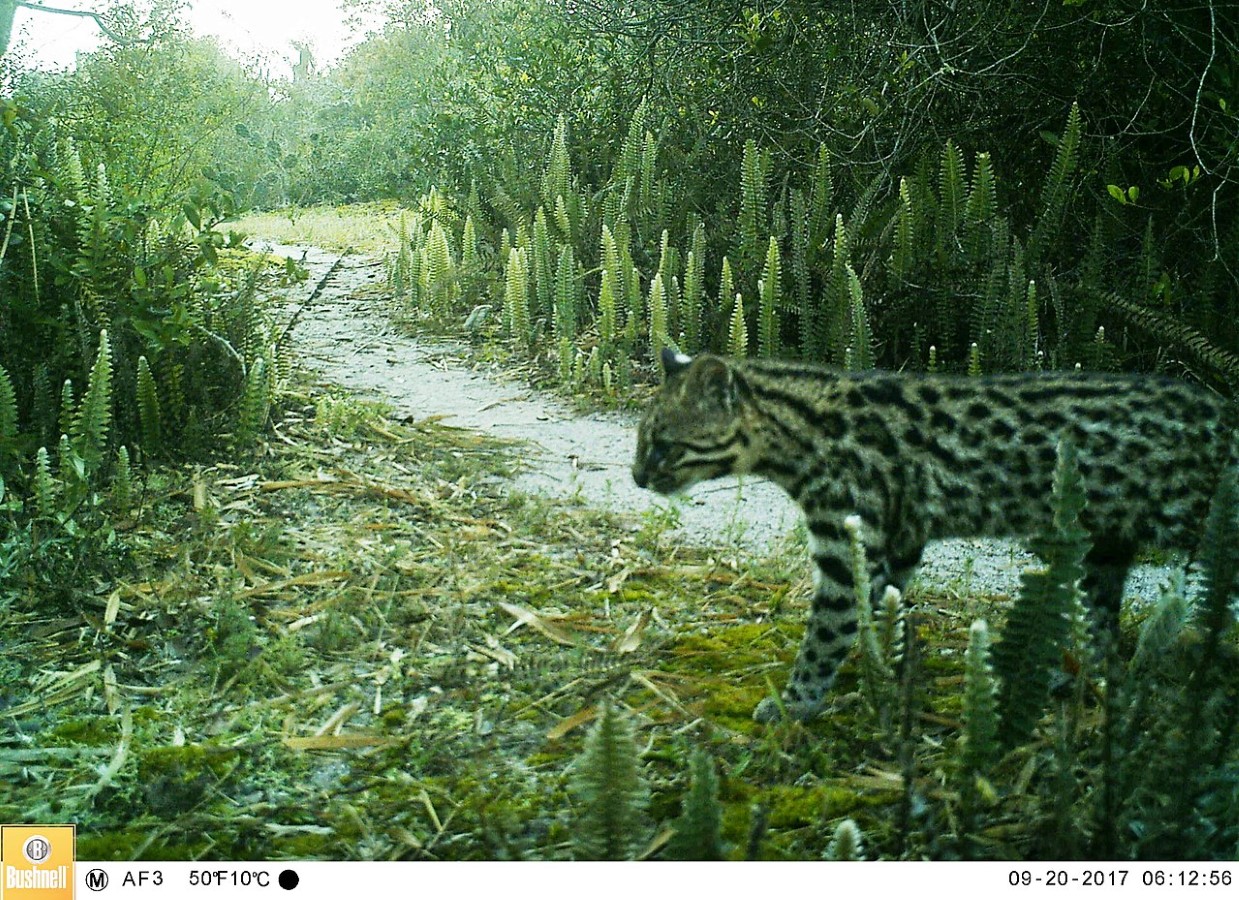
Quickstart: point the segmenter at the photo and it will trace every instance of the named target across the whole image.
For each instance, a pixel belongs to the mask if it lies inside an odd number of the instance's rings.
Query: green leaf
[[[1120,203],[1125,204],[1127,203],[1127,198],[1123,190],[1115,184],[1107,184],[1107,190],[1110,196]]]

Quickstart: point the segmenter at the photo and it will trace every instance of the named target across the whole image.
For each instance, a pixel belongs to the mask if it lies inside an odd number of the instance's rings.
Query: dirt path
[[[328,382],[389,403],[398,415],[419,419],[438,415],[450,424],[525,442],[524,469],[512,484],[515,490],[562,498],[578,498],[593,505],[636,514],[665,514],[671,507],[685,542],[738,545],[755,552],[769,552],[787,538],[800,518],[793,503],[773,485],[757,480],[719,482],[696,487],[688,499],[669,500],[636,487],[629,473],[635,443],[635,416],[607,413],[579,414],[554,398],[516,382],[470,368],[460,345],[422,340],[399,332],[391,323],[386,300],[357,298],[358,289],[383,279],[382,264],[365,256],[346,256],[298,321],[292,336],[301,358]],[[1012,594],[1029,557],[1015,542],[958,540],[938,542],[929,547],[918,579],[936,588],[999,594]],[[301,260],[310,273],[309,285],[317,285],[340,256],[317,248],[255,242],[254,247]],[[1153,599],[1168,570],[1142,565],[1134,570],[1128,584],[1129,593]],[[308,289],[291,301],[300,304]]]

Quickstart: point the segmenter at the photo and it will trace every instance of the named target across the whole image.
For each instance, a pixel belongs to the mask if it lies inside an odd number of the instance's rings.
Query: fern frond
[[[461,271],[470,275],[478,274],[481,269],[481,261],[479,253],[476,229],[472,215],[468,214],[465,219],[462,233],[460,267]]]
[[[1232,463],[1223,472],[1206,518],[1199,556],[1204,573],[1203,582],[1203,599],[1198,614],[1199,624],[1206,637],[1207,659],[1234,620],[1233,604],[1239,597],[1239,467]]]
[[[704,301],[704,264],[705,242],[704,226],[699,224],[694,231],[691,248],[686,259],[681,314],[681,323],[684,339],[684,351],[690,354],[696,353],[702,349],[702,321]]]
[[[570,343],[575,340],[578,314],[578,291],[577,266],[571,244],[565,243],[561,250],[555,272],[554,309],[554,332],[557,339],[566,340]]]
[[[850,515],[843,522],[849,539],[854,596],[853,601],[857,614],[857,641],[860,654],[861,691],[873,712],[883,719],[887,718],[895,698],[896,679],[892,662],[884,653],[879,638],[873,609],[872,586],[866,548],[863,522],[859,515]]]
[[[875,357],[872,333],[870,328],[861,285],[858,276],[849,264],[846,268],[848,284],[851,328],[847,345],[852,353],[852,361],[849,368],[856,370],[866,370],[874,368]]]
[[[740,242],[736,253],[744,272],[755,269],[759,258],[761,234],[768,233],[766,218],[766,188],[763,156],[751,137],[745,143],[741,166],[741,203],[737,226]]]
[[[688,861],[717,861],[723,859],[722,826],[722,807],[720,802],[718,777],[713,760],[707,752],[699,748],[692,755],[690,763],[690,787],[684,800],[682,815],[674,822],[675,834],[668,845],[668,855],[673,859]]]
[[[613,348],[619,340],[618,315],[614,273],[610,268],[603,268],[598,304],[599,309],[598,328],[599,342],[605,356],[609,359]]]
[[[85,461],[90,470],[94,470],[101,460],[108,437],[112,414],[112,354],[107,329],[100,331],[98,352],[89,376],[87,388],[72,424],[71,435],[75,452]]]
[[[1042,195],[1041,209],[1029,240],[1028,252],[1031,266],[1035,272],[1052,238],[1061,231],[1063,211],[1070,193],[1068,183],[1076,168],[1077,154],[1082,128],[1079,106],[1073,102],[1063,134],[1059,139],[1055,156]]]
[[[554,209],[556,204],[556,198],[568,195],[571,183],[571,165],[567,143],[567,119],[561,114],[557,121],[553,136],[541,187],[542,200],[545,205]]]
[[[271,384],[267,362],[263,356],[257,356],[252,361],[249,367],[239,409],[237,432],[239,441],[243,444],[248,444],[257,438],[265,428],[269,417],[271,402]]]
[[[720,311],[724,313],[729,309],[737,292],[735,286],[733,273],[729,258],[724,256],[721,265],[719,291],[717,295]]]
[[[455,295],[455,266],[449,238],[446,229],[438,220],[432,222],[422,254],[422,269],[420,273],[422,289],[428,298],[431,313],[443,321],[450,316]]]
[[[892,252],[890,260],[892,269],[897,276],[902,279],[907,277],[916,261],[914,242],[915,233],[911,195],[907,178],[901,178],[899,190],[899,202],[895,217],[895,225]]]
[[[55,516],[57,508],[58,485],[51,468],[50,457],[46,447],[40,447],[36,453],[34,487],[35,510],[37,515],[43,518],[51,518]]]
[[[548,220],[544,208],[539,207],[535,216],[530,258],[532,264],[530,273],[536,312],[536,316],[550,318],[553,312],[554,294],[554,268]]]
[[[1000,680],[999,699],[1000,718],[999,737],[1003,746],[1009,748],[1030,736],[1049,698],[1052,673],[1056,670],[1072,626],[1072,616],[1080,600],[1080,583],[1084,576],[1083,561],[1090,547],[1090,538],[1078,520],[1086,499],[1072,446],[1061,441],[1053,481],[1053,522],[1050,528],[1030,543],[1031,548],[1046,564],[1042,570],[1026,570],[1021,577],[1022,588],[1012,608],[1001,640],[994,646],[993,667]]]
[[[864,859],[864,844],[862,832],[853,820],[849,818],[840,822],[826,851],[825,858],[830,861],[860,861]]]
[[[825,144],[820,144],[818,150],[816,164],[813,172],[811,194],[809,200],[808,239],[812,253],[811,264],[814,264],[830,237],[830,229],[834,223],[833,208],[834,195],[829,152]]]
[[[529,290],[526,252],[514,246],[509,253],[505,282],[505,320],[510,336],[522,346],[528,346],[532,336],[529,303]]]
[[[748,335],[742,298],[741,293],[735,293],[734,302],[730,322],[727,353],[733,357],[744,358],[748,351]]]
[[[623,860],[631,858],[644,835],[643,814],[647,793],[640,769],[634,729],[630,721],[608,703],[603,705],[599,718],[587,737],[581,755],[576,759],[573,786],[579,805],[572,834],[574,857],[580,860]]]
[[[18,411],[16,397],[12,382],[7,371],[0,364],[0,447],[15,441],[18,435]]]
[[[948,139],[941,162],[939,177],[939,193],[935,231],[935,248],[940,258],[944,256],[948,247],[952,247],[963,217],[966,200],[965,175],[965,168],[962,155],[954,143]]]
[[[780,350],[778,310],[782,302],[782,266],[778,242],[772,235],[769,239],[759,291],[759,306],[758,353],[760,357],[771,358],[779,356]]]
[[[1164,343],[1174,345],[1194,358],[1197,363],[1212,371],[1233,388],[1239,385],[1239,357],[1219,346],[1206,336],[1190,326],[1111,292],[1104,297],[1104,304],[1117,312],[1128,321]]]
[[[127,513],[132,502],[133,488],[132,471],[128,449],[122,445],[117,450],[115,465],[112,478],[112,500],[113,506],[117,513],[123,516]]]
[[[137,402],[142,442],[141,450],[146,457],[159,453],[162,433],[162,421],[160,403],[156,383],[146,357],[141,355],[138,360],[136,383]]]
[[[667,310],[665,292],[662,274],[656,273],[650,285],[648,305],[649,315],[649,341],[651,357],[656,361],[660,358],[662,349],[666,345],[667,335]]]
[[[997,199],[995,182],[989,153],[977,153],[971,188],[965,208],[964,219],[964,249],[966,257],[973,263],[986,262],[991,252],[990,223],[997,213]]]
[[[824,297],[824,319],[822,348],[831,360],[842,360],[848,343],[848,324],[851,314],[851,289],[848,271],[851,267],[849,234],[841,215],[836,215],[832,262]]]
[[[965,683],[963,701],[963,727],[961,760],[966,780],[984,775],[998,758],[1001,748],[998,742],[999,724],[997,698],[998,684],[990,660],[990,641],[987,623],[983,620],[977,620],[971,625],[965,659]]]

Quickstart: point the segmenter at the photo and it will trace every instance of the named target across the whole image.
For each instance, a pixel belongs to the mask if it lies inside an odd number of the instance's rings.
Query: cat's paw
[[[760,723],[769,723],[781,720],[785,710],[788,717],[794,720],[806,722],[815,718],[822,709],[822,702],[799,701],[783,698],[781,702],[777,701],[772,697],[767,697],[758,704],[753,714],[753,719]]]

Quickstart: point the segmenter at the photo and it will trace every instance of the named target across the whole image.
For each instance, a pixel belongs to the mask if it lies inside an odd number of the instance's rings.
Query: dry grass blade
[[[504,601],[496,601],[497,606],[517,620],[507,630],[504,634],[509,634],[524,625],[528,625],[546,637],[555,642],[566,646],[576,646],[578,642],[556,625],[551,622],[545,617],[532,610]]]
[[[598,711],[597,706],[591,705],[579,710],[558,723],[546,733],[547,739],[551,741],[559,740],[576,729],[596,718]]]

